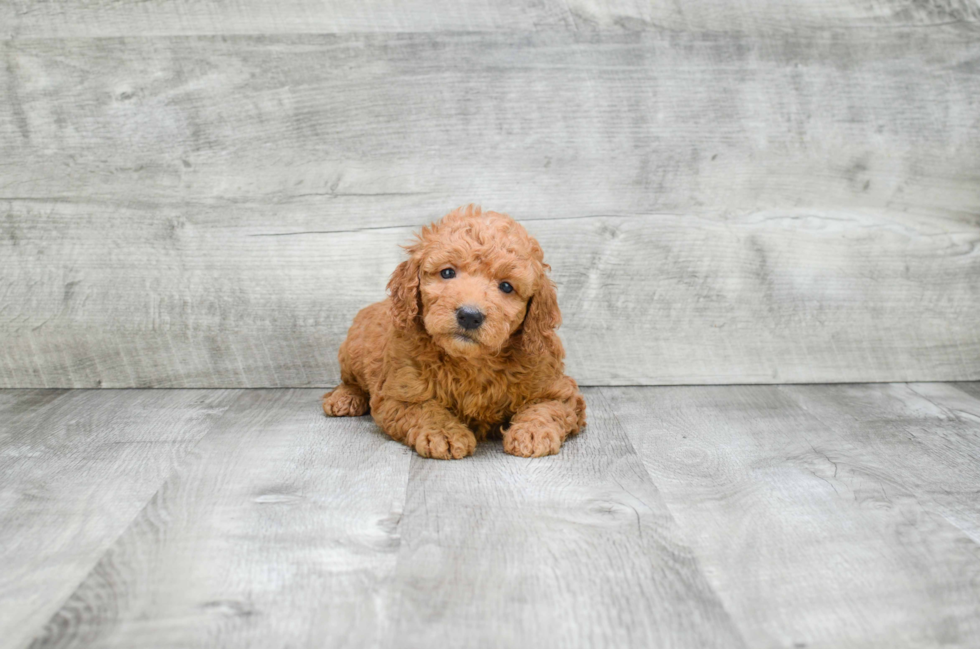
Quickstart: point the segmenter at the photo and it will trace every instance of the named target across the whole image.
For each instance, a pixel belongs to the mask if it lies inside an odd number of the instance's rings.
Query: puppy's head
[[[440,221],[422,229],[415,243],[406,248],[411,257],[397,267],[388,285],[396,327],[422,329],[450,355],[473,357],[497,353],[517,340],[531,353],[546,349],[546,337],[561,321],[553,283],[547,276],[541,248],[522,226],[508,216],[471,206],[452,211]]]

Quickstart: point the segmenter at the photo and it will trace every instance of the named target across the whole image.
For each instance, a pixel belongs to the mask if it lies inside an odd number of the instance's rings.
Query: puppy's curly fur
[[[547,275],[541,247],[524,228],[508,216],[471,206],[452,211],[438,222],[422,229],[415,242],[406,248],[410,257],[396,268],[388,284],[390,298],[359,311],[339,352],[342,384],[322,398],[323,411],[329,416],[360,416],[370,410],[377,424],[391,437],[414,448],[421,456],[444,459],[462,458],[473,453],[477,442],[492,434],[502,434],[505,452],[526,457],[556,454],[566,437],[585,426],[585,403],[575,381],[564,374],[564,349],[555,332],[561,321],[554,285]],[[476,328],[465,328],[457,313],[461,307],[481,312],[483,322]]]

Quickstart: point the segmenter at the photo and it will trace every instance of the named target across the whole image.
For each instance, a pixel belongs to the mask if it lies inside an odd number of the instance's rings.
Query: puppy
[[[524,457],[556,454],[565,439],[585,426],[585,403],[575,381],[564,374],[564,349],[555,332],[561,321],[554,285],[547,275],[541,247],[522,226],[508,216],[471,206],[457,209],[423,230],[406,250],[411,256],[397,267],[388,282],[389,299],[364,308],[356,316],[339,353],[342,383],[321,400],[327,416],[361,416],[369,410],[377,424],[391,437],[413,448],[420,456],[441,459],[460,459],[474,452],[477,441],[502,434],[505,452]]]

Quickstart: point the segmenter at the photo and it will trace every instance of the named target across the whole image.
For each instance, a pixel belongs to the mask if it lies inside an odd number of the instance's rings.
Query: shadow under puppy
[[[453,211],[438,222],[423,228],[412,245],[405,248],[411,257],[396,268],[388,284],[389,299],[364,308],[356,316],[339,353],[342,383],[322,398],[323,411],[329,416],[360,416],[370,410],[375,421],[389,436],[415,449],[421,456],[443,459],[463,458],[473,452],[477,442],[492,434],[502,434],[505,452],[526,457],[556,454],[566,437],[585,426],[585,403],[575,381],[564,374],[564,349],[555,331],[561,321],[554,285],[547,275],[541,247],[522,226],[508,216],[471,206]]]

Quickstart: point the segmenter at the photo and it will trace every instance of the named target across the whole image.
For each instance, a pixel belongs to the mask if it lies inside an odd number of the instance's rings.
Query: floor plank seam
[[[208,431],[186,449],[167,475],[163,477],[144,504],[126,524],[120,527],[120,531],[110,542],[105,545],[105,549],[92,563],[88,570],[84,574],[73,586],[70,593],[60,602],[52,615],[44,623],[39,626],[38,630],[24,647],[30,648],[47,646],[42,641],[45,637],[49,628],[63,611],[67,605],[76,595],[82,587],[91,577],[93,572],[117,546],[120,541],[130,530],[136,521],[140,519],[158,496],[162,490],[194,454],[196,450],[208,437],[214,433],[223,419],[229,416],[229,412],[244,395],[240,394],[230,396],[230,402],[224,410],[211,423]],[[218,388],[231,393],[240,391],[232,389]]]
[[[739,621],[733,614],[729,604],[709,578],[703,567],[703,559],[698,555],[694,544],[690,542],[687,531],[680,523],[666,498],[660,497],[663,505],[670,517],[673,524],[680,533],[683,541],[696,563],[697,570],[700,574],[740,639],[743,647],[749,647],[747,636]],[[615,411],[603,387],[599,387],[593,392],[600,396],[604,403],[606,412],[610,414],[615,421],[625,442],[629,445],[630,450],[636,458],[650,483],[657,492],[662,495],[663,491],[654,479],[630,437],[624,424]],[[637,498],[641,502],[646,502],[642,499]],[[584,434],[588,434],[587,428]]]

